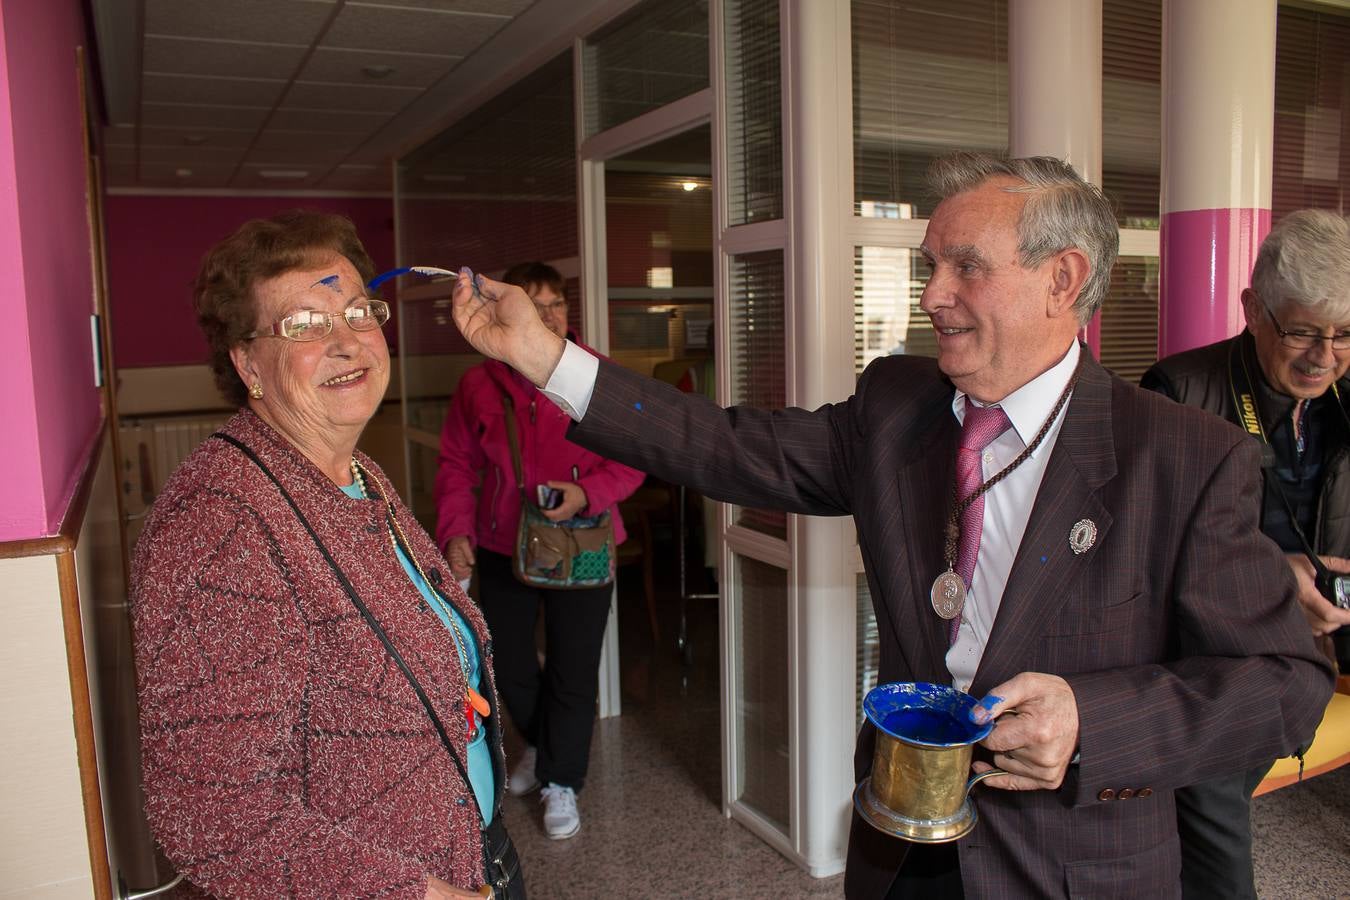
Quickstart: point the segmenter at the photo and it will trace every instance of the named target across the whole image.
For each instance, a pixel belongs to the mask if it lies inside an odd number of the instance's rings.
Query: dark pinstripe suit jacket
[[[1059,674],[1071,683],[1079,707],[1081,760],[1058,791],[976,791],[980,825],[958,845],[966,897],[1179,897],[1179,855],[1172,789],[1289,753],[1315,729],[1333,683],[1294,601],[1294,583],[1280,552],[1258,529],[1258,453],[1254,442],[1218,418],[1128,385],[1085,357],[971,692],[978,696],[1023,670]],[[854,515],[881,637],[880,681],[948,681],[946,625],[931,612],[927,591],[943,565],[941,544],[959,428],[950,410],[953,388],[930,359],[890,356],[869,365],[850,400],[815,410],[725,409],[603,362],[588,413],[569,435],[591,449],[728,502],[819,515]],[[846,894],[858,898],[884,897],[908,845],[875,831],[855,816],[849,842]],[[1076,556],[1067,542],[1072,525],[1085,517],[1098,525],[1096,545]],[[870,767],[874,733],[870,724],[859,734],[854,772],[860,780]]]

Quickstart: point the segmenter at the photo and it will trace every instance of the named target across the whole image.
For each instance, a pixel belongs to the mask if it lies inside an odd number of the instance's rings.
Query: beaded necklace
[[[445,619],[452,633],[459,665],[465,681],[466,689],[464,704],[467,737],[471,742],[476,734],[475,712],[484,719],[490,715],[491,707],[487,700],[469,684],[470,675],[468,659],[467,637],[462,633],[457,621],[458,615],[454,608],[427,577],[399,524],[391,501],[387,501],[386,525],[396,555],[401,547],[435,600],[445,613]],[[363,497],[369,498],[366,480],[359,464],[353,456],[350,466],[353,476]]]

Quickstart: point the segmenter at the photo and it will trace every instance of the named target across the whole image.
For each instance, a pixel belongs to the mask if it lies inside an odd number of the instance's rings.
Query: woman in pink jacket
[[[525,487],[532,497],[540,484],[561,493],[561,503],[543,514],[556,521],[610,510],[617,544],[626,538],[616,505],[640,486],[644,474],[585,450],[565,439],[569,419],[520,375],[498,361],[487,361],[463,374],[443,427],[435,496],[438,513],[437,538],[455,576],[463,581],[477,570],[480,602],[493,637],[498,689],[528,748],[509,778],[509,791],[520,796],[543,784],[544,828],[551,839],[570,838],[581,828],[576,799],[587,770],[598,686],[598,665],[610,605],[611,587],[561,591],[528,586],[515,580],[510,562],[522,508],[505,423],[504,394],[509,394],[515,412]],[[547,326],[561,337],[567,334],[567,306],[561,274],[543,263],[525,263],[511,268],[502,279],[526,289]],[[535,625],[542,606],[545,615],[546,659],[541,671],[535,647]]]

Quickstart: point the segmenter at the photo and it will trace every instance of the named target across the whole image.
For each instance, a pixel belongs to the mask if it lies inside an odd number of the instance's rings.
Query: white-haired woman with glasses
[[[383,332],[390,308],[366,288],[374,269],[350,221],[338,216],[298,211],[246,223],[207,254],[195,287],[195,305],[219,388],[241,411],[176,470],[157,500],[136,549],[132,585],[145,792],[150,823],[165,854],[197,889],[216,896],[482,897],[485,884],[500,897],[524,897],[517,856],[497,814],[505,781],[490,643],[483,618],[448,574],[438,549],[397,496],[386,476],[355,444],[386,393],[391,362]]]

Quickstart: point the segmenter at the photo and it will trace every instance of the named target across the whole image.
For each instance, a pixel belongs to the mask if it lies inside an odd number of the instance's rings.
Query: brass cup
[[[1004,772],[998,769],[968,778],[974,744],[988,736],[993,724],[977,725],[969,720],[968,713],[976,704],[975,698],[947,686],[924,683],[893,683],[875,687],[864,700],[864,711],[877,729],[872,771],[855,789],[854,806],[865,821],[885,833],[914,842],[935,843],[955,840],[969,833],[978,818],[968,795],[978,781]],[[928,716],[928,722],[914,722],[913,715]]]

